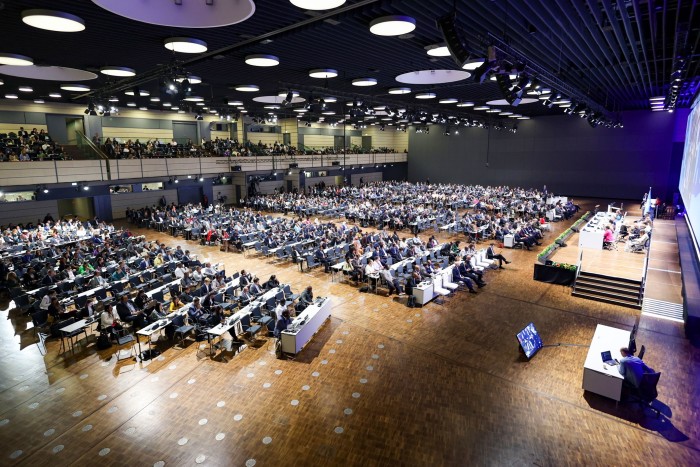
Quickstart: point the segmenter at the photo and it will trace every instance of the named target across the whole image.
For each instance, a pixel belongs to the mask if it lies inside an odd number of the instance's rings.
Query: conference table
[[[612,366],[604,363],[601,354],[606,351],[610,351],[613,359],[621,360],[620,348],[628,346],[631,332],[629,331],[598,324],[592,339],[584,365],[582,388],[587,391],[612,399],[619,402],[621,397],[624,378],[620,373],[617,365]]]
[[[295,355],[299,353],[313,337],[323,324],[331,315],[331,301],[329,297],[318,298],[314,303],[310,305],[294,319],[288,328],[280,333],[281,345],[282,352]]]

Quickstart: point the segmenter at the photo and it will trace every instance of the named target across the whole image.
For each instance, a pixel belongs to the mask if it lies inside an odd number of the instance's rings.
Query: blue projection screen
[[[680,176],[679,189],[684,202],[688,218],[696,239],[696,243],[700,245],[700,150],[700,101],[696,101],[696,103],[688,118],[683,159]]]

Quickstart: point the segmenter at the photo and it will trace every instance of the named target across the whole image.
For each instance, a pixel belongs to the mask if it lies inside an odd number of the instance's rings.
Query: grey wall
[[[683,133],[675,128],[686,120],[680,113],[638,111],[623,113],[624,129],[591,128],[584,119],[564,115],[519,121],[517,133],[476,128],[459,128],[459,135],[444,136],[444,129],[434,125],[429,134],[416,134],[414,128],[410,128],[408,174],[409,181],[454,182],[472,184],[541,187],[546,184],[550,192],[568,195],[628,199],[638,199],[650,186],[664,197],[677,191],[678,175],[672,168],[672,148],[674,136]]]
[[[36,223],[38,219],[43,219],[49,212],[54,219],[58,219],[58,204],[56,200],[50,200],[48,201],[31,201],[4,203],[0,203],[0,226],[7,226],[11,224],[26,223],[32,222]]]

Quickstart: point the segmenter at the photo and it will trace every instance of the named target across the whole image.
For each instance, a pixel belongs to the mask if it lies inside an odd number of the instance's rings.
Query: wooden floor
[[[275,360],[271,343],[247,349],[227,362],[205,358],[196,342],[183,349],[164,343],[162,356],[149,362],[116,362],[110,351],[96,352],[93,343],[73,357],[59,357],[57,343],[50,343],[47,357],[39,355],[27,318],[3,310],[0,325],[0,465],[141,465],[290,466],[321,465],[328,466],[603,465],[698,465],[700,461],[700,352],[683,337],[681,324],[640,316],[636,310],[571,297],[569,288],[532,281],[532,270],[538,251],[504,251],[513,264],[487,274],[488,285],[476,295],[460,293],[441,306],[432,303],[421,309],[406,308],[404,299],[359,293],[351,285],[334,283],[320,270],[301,274],[295,265],[223,253],[188,242],[188,249],[226,264],[227,271],[245,268],[265,279],[273,272],[297,291],[311,283],[317,296],[333,296],[333,317],[295,361]],[[638,321],[638,342],[647,346],[646,362],[663,373],[658,387],[662,418],[581,391],[583,361],[597,323],[629,329]],[[520,359],[515,334],[532,320],[547,344],[578,344],[545,348],[528,363]],[[186,242],[147,230],[146,235],[171,244]],[[572,222],[561,222],[547,238],[551,241]]]
[[[649,261],[645,291],[645,297],[672,303],[683,304],[680,263],[678,241],[676,233],[675,220],[656,220],[650,246]]]

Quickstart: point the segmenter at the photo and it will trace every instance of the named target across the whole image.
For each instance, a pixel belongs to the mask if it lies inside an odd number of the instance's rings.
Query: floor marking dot
[[[271,387],[271,383],[267,382],[263,384],[263,388],[265,388],[266,389]]]
[[[336,352],[336,350],[334,349],[330,349],[329,352],[331,354],[335,354]]]
[[[352,395],[353,398],[360,398],[361,394],[358,392],[354,392]]]
[[[60,444],[58,445],[57,445],[52,448],[52,452],[55,454],[60,452],[64,449],[64,445]]]
[[[368,365],[366,368],[367,371],[373,371],[374,367],[372,365]]]
[[[156,462],[153,465],[153,467],[163,467],[165,466],[165,462],[161,460]]]
[[[9,457],[12,459],[15,459],[19,457],[23,454],[23,451],[21,450],[17,450],[13,452],[12,452]]]
[[[102,365],[100,366],[105,367],[109,365],[109,362],[105,361],[100,364]]]
[[[302,385],[302,390],[307,391],[311,388],[310,387],[309,385],[304,385],[303,387]]]
[[[218,406],[216,407],[224,407],[225,405],[225,401],[218,401],[216,405]]]
[[[344,335],[348,335],[349,333],[350,332],[346,330],[345,332],[344,330],[342,334]]]
[[[243,415],[241,414],[237,414],[233,417],[235,421],[239,421],[243,419]]]
[[[384,349],[385,348],[384,344],[378,344],[378,346],[376,346],[380,349]]]
[[[313,372],[312,375],[313,377],[317,377],[321,375],[320,374],[319,372]]]
[[[97,398],[98,401],[102,401],[106,399],[107,397],[107,395],[103,394],[101,396],[100,394]]]
[[[223,433],[218,433],[215,437],[216,440],[219,441],[223,440],[225,438],[225,434]]]
[[[164,361],[165,359],[165,357],[163,356],[158,356],[157,359],[157,361]]]
[[[36,409],[39,405],[38,401],[33,403],[28,406],[31,409]]]
[[[271,443],[272,442],[272,438],[268,436],[263,438],[262,443],[267,445]]]
[[[54,428],[50,428],[44,432],[44,436],[47,437],[52,436],[55,432],[56,430]]]
[[[90,424],[86,424],[82,429],[83,432],[87,432],[91,430],[93,427],[94,426]]]
[[[159,381],[159,377],[158,376],[154,376],[152,377],[151,377],[150,381],[155,382]]]
[[[134,427],[130,427],[125,430],[125,434],[132,436],[133,435],[136,433],[136,428]]]
[[[378,354],[373,354],[371,357],[371,358],[376,360],[380,358]]]
[[[186,444],[187,444],[188,440],[189,442],[188,438],[184,437],[178,440],[178,445],[182,446]]]
[[[280,375],[284,372],[283,371],[279,369],[274,372],[276,375]]]
[[[336,344],[342,344],[343,342],[343,340],[339,339],[337,341],[336,339]]]
[[[344,414],[347,415],[351,415],[353,412],[354,411],[350,408],[346,408],[345,410],[344,408]]]
[[[362,378],[358,381],[362,384],[365,384],[369,381],[365,378]]]
[[[206,425],[208,422],[209,421],[205,418],[201,419],[200,419],[198,423],[199,423],[200,426]]]
[[[193,378],[193,379],[188,380],[188,384],[194,384],[196,381],[197,380]]]
[[[174,399],[178,397],[178,393],[176,392],[172,392],[174,393],[171,393],[169,397],[172,399]]]
[[[177,368],[178,367],[174,364],[172,364],[168,366],[169,371],[170,370],[173,370]]]
[[[0,420],[0,426],[3,426],[8,424],[9,423],[9,419],[5,418],[7,419],[4,419]]]
[[[117,406],[113,406],[108,409],[108,413],[110,413],[110,414],[115,412],[119,409],[118,408]]]
[[[195,460],[196,463],[199,464],[203,463],[206,459],[206,456],[202,454],[201,454],[197,456]]]
[[[246,466],[247,467],[254,467],[256,464],[256,460],[251,458],[251,459],[246,460],[245,464]]]
[[[61,388],[57,388],[55,392],[56,394],[60,394],[64,392],[65,390],[65,388],[63,387],[59,387]]]
[[[407,319],[406,322],[411,323],[414,321],[411,319]]]
[[[86,377],[87,379],[89,375],[87,374],[81,374],[79,378],[82,380],[86,379]]]
[[[416,317],[420,317],[422,315],[420,313],[416,313],[415,315]]]
[[[344,431],[343,427],[335,427],[334,432],[338,434],[342,434]]]
[[[328,362],[328,360],[323,360],[322,359],[321,364],[326,365]]]
[[[79,410],[72,413],[73,418],[74,417],[80,417],[83,413],[83,412]]]
[[[248,373],[246,376],[249,378],[253,378],[254,377],[254,373]]]
[[[105,456],[110,453],[111,449],[109,448],[104,448],[100,450],[98,454],[100,455],[98,456]]]
[[[292,406],[297,406],[299,405],[299,401],[295,399],[296,400],[292,400],[291,403]]]
[[[258,365],[263,366],[265,366],[267,363],[264,361],[260,361],[259,360]]]

